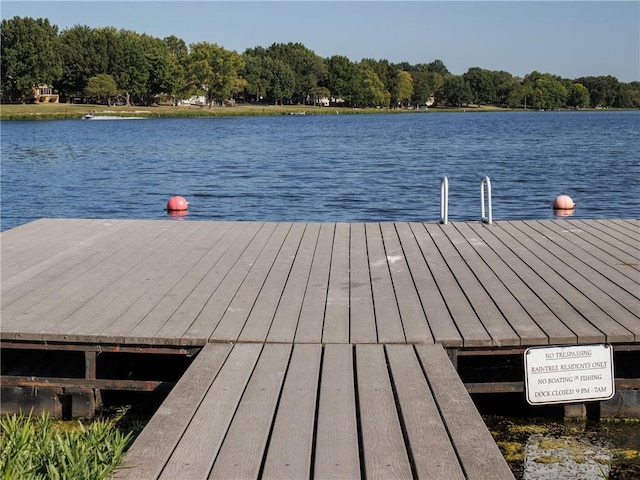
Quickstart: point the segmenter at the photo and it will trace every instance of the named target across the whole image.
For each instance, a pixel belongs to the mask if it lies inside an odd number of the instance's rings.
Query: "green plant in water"
[[[21,415],[6,416],[0,420],[1,435],[0,440],[0,474],[2,479],[61,479],[75,479],[98,480],[109,478],[124,456],[125,449],[132,438],[132,433],[124,434],[117,429],[111,421],[99,419],[86,426],[78,421],[78,428],[64,431],[56,426],[49,415],[45,414],[37,418]]]

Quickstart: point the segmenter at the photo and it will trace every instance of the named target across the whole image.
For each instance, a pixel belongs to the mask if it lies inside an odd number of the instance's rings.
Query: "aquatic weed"
[[[6,416],[0,420],[0,477],[6,479],[75,479],[100,480],[109,478],[115,469],[123,460],[125,449],[131,440],[133,433],[123,434],[111,421],[99,418],[86,427],[79,421],[74,429],[57,427],[47,413],[34,419],[31,414]]]

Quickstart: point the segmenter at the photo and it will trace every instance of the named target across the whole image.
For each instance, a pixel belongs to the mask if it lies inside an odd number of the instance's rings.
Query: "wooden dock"
[[[536,221],[437,224],[433,223],[286,223],[95,220],[41,220],[2,233],[2,341],[202,346],[209,342],[327,343],[364,344],[440,344],[446,347],[495,347],[597,342],[634,343],[640,341],[640,229],[638,220]]]
[[[413,346],[409,345],[287,344],[207,344],[129,451],[124,465],[115,477],[121,479],[292,479],[316,478],[445,479],[509,479],[513,476],[442,347],[438,345]]]
[[[0,233],[2,262],[0,343],[3,351],[2,387],[55,387],[58,396],[74,395],[83,389],[127,389],[151,391],[175,385],[162,379],[103,378],[100,360],[107,354],[176,354],[196,357],[130,450],[121,478],[512,478],[467,391],[487,391],[462,381],[455,370],[458,356],[522,351],[533,345],[609,343],[622,351],[640,352],[640,221],[630,220],[499,221],[492,223],[292,223],[44,219]],[[5,371],[8,353],[37,351],[82,352],[80,373],[36,376]],[[511,382],[511,391],[522,391],[522,382]],[[631,379],[624,385],[639,389],[640,381]]]

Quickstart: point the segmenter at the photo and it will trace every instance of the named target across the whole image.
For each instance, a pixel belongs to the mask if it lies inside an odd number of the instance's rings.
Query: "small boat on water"
[[[95,113],[91,112],[86,114],[81,118],[84,120],[136,120],[146,118],[144,117],[125,116],[111,115],[101,115],[97,116]]]

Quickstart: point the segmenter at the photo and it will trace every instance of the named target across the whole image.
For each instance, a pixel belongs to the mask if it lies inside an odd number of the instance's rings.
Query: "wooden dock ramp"
[[[513,476],[441,345],[257,344],[207,344],[133,445],[116,477],[120,479],[304,479],[308,478],[453,479],[507,479]]]

